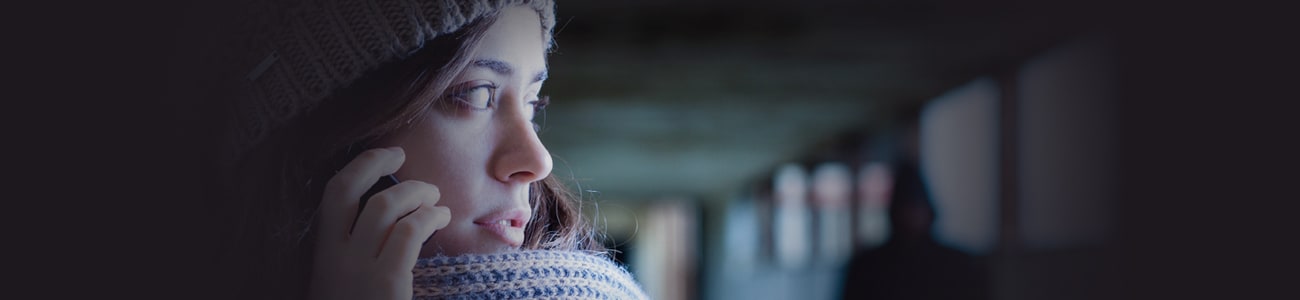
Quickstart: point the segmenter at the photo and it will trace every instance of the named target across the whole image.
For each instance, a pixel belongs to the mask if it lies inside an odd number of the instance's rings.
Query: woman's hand
[[[366,150],[331,178],[325,187],[322,203],[310,289],[311,299],[411,299],[413,295],[413,269],[423,243],[437,230],[447,226],[450,220],[450,209],[435,205],[440,196],[437,186],[423,182],[407,180],[377,193],[369,199],[351,231],[361,197],[381,176],[397,172],[406,157],[400,147]]]

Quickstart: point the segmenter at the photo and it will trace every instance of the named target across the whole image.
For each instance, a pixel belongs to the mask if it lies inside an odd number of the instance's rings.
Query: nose
[[[548,176],[552,169],[552,159],[533,128],[531,121],[520,118],[510,118],[510,120],[499,124],[504,125],[491,161],[493,176],[500,181],[508,183],[529,183],[540,180]]]

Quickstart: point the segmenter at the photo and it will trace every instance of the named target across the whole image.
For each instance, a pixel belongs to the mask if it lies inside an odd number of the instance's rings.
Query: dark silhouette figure
[[[897,165],[889,210],[891,233],[888,241],[878,248],[856,252],[851,259],[842,289],[844,299],[989,299],[988,274],[981,261],[967,254],[944,246],[936,242],[930,233],[936,214],[931,204],[931,197],[916,167],[908,162]]]

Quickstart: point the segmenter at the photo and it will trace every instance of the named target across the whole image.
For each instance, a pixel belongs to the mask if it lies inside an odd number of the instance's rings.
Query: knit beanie
[[[230,129],[231,157],[236,157],[265,140],[271,132],[298,116],[310,110],[334,91],[350,84],[385,63],[404,59],[422,48],[427,41],[452,33],[485,16],[512,5],[525,5],[539,12],[544,43],[549,47],[552,43],[551,33],[555,23],[553,0],[293,0],[255,3],[257,13],[248,16],[248,24],[242,27],[247,38],[234,48],[240,53],[232,62],[238,70],[247,70],[237,81],[235,115]]]

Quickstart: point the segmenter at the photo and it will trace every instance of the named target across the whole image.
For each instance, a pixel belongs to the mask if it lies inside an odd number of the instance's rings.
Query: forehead
[[[512,6],[503,9],[496,22],[488,28],[484,35],[482,42],[475,56],[475,60],[490,59],[504,61],[519,69],[517,74],[530,74],[545,69],[545,49],[540,18],[535,10],[524,6]]]

